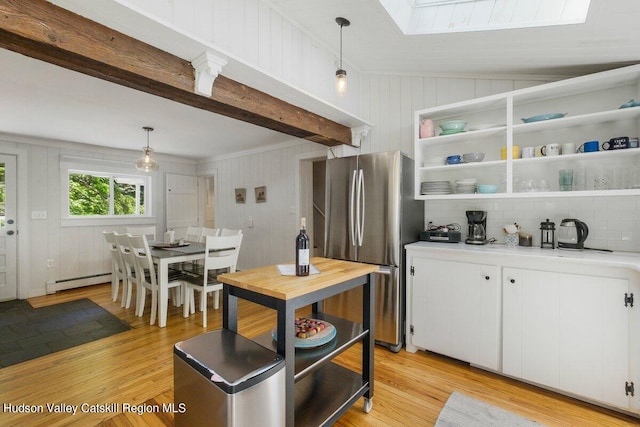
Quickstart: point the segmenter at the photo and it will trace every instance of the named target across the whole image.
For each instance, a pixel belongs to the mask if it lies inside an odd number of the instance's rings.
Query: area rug
[[[87,298],[34,309],[26,300],[18,300],[0,303],[0,368],[5,367],[116,334],[131,329],[129,325],[119,319]]]
[[[530,427],[543,425],[476,399],[475,399],[458,392],[453,392],[448,399],[437,420],[435,426],[438,427],[479,427],[483,426],[500,427]]]

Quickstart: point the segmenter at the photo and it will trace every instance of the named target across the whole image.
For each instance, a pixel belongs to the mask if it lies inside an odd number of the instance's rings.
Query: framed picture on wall
[[[260,187],[256,187],[255,189],[255,193],[256,203],[262,203],[266,202],[266,186],[262,186]]]
[[[236,203],[239,203],[244,204],[246,201],[246,189],[244,188],[238,188],[236,189],[235,190],[235,197]]]

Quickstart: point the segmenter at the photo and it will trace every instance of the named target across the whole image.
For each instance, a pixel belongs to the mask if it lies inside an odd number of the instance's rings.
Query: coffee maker
[[[482,245],[487,243],[486,234],[486,223],[487,211],[466,211],[466,215],[468,220],[468,235],[465,243],[469,244]]]

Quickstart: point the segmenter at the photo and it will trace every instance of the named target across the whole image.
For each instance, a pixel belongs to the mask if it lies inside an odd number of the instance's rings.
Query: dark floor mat
[[[132,329],[129,325],[87,298],[39,308],[33,308],[26,300],[18,300],[0,303],[0,368],[5,367],[109,336]]]

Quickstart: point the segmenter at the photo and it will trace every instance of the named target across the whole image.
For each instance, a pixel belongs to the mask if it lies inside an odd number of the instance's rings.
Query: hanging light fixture
[[[152,127],[142,127],[147,133],[147,146],[143,148],[143,156],[135,162],[136,169],[140,171],[149,172],[158,170],[159,166],[158,162],[153,159],[152,156],[153,150],[149,146],[149,133],[154,130]]]
[[[341,17],[336,17],[336,21],[340,27],[340,54],[339,67],[336,73],[336,84],[335,88],[338,95],[341,96],[345,94],[347,90],[347,72],[343,69],[342,62],[342,27],[350,25],[350,21],[345,18]]]

